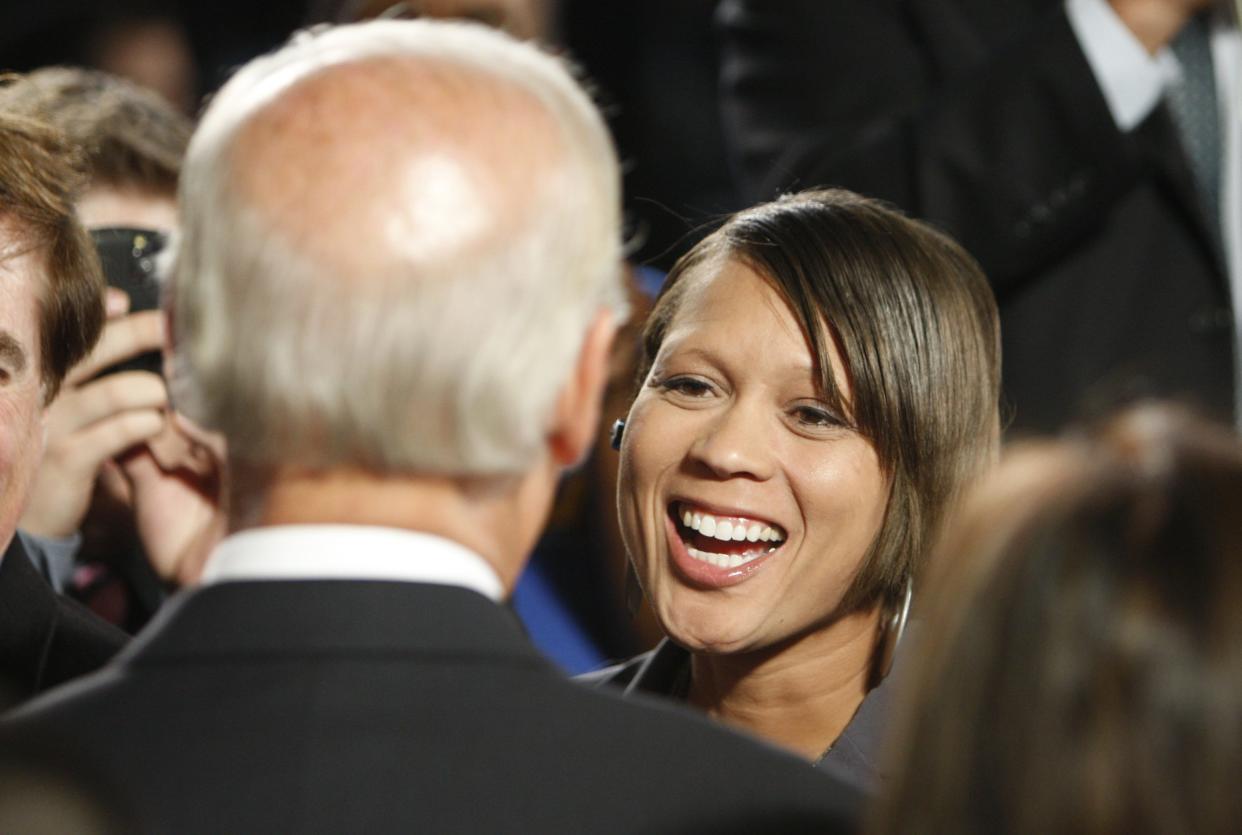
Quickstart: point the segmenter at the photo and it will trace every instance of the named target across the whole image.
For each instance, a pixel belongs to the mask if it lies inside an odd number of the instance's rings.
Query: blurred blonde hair
[[[1242,763],[1242,500],[1242,446],[1229,430],[1199,421],[1179,408],[1149,404],[1065,441],[1033,443],[1016,450],[977,488],[937,552],[914,664],[888,749],[894,773],[873,831],[884,833],[1107,833],[1235,833],[1242,813],[1236,782]]]

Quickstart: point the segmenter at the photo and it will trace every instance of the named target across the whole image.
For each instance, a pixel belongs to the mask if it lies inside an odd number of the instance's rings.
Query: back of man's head
[[[183,235],[174,272],[175,398],[183,412],[227,436],[231,458],[259,468],[360,468],[381,474],[491,475],[522,472],[535,462],[587,329],[603,307],[622,312],[619,171],[606,127],[587,96],[557,59],[478,26],[422,21],[381,21],[310,32],[241,70],[215,97],[191,143],[182,179]]]

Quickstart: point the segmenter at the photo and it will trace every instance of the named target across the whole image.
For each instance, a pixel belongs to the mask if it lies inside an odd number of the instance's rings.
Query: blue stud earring
[[[619,419],[614,422],[611,431],[611,436],[610,441],[611,445],[614,450],[620,450],[623,435],[626,423],[624,419]]]

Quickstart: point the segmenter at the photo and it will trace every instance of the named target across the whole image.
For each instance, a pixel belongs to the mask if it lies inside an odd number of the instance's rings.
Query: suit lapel
[[[1160,185],[1198,242],[1210,255],[1214,268],[1213,273],[1223,287],[1227,287],[1226,264],[1222,241],[1217,230],[1218,220],[1208,217],[1200,195],[1190,163],[1181,144],[1176,126],[1166,103],[1162,102],[1135,132],[1135,137],[1148,161],[1157,174]]]

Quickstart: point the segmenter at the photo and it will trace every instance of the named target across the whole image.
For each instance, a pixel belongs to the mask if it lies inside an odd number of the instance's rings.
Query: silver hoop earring
[[[913,588],[912,578],[907,577],[904,591],[900,604],[882,621],[876,647],[876,653],[871,686],[875,687],[889,675],[893,665],[897,648],[904,634],[908,620],[912,600]]]
[[[627,613],[631,620],[635,618],[643,602],[643,591],[633,563],[627,560],[626,574],[624,580],[624,600]]]

